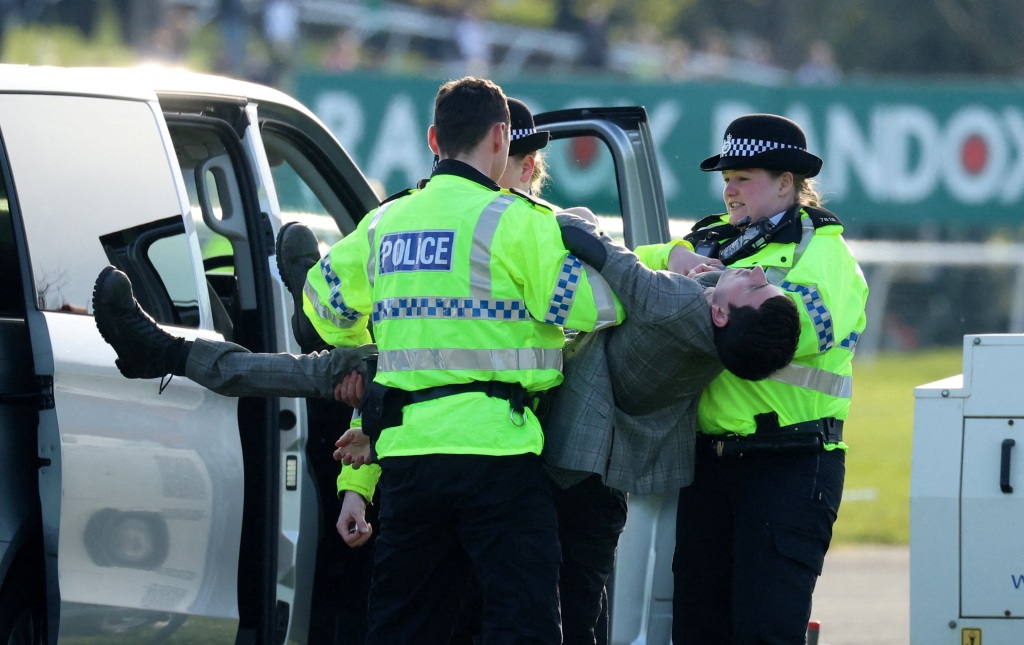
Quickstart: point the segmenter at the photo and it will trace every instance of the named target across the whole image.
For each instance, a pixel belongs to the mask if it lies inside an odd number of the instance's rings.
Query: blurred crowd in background
[[[106,43],[106,53],[83,64],[117,64],[156,60],[277,84],[286,83],[291,69],[373,69],[427,75],[471,73],[506,78],[520,74],[592,74],[659,82],[717,79],[764,84],[834,84],[847,77],[942,76],[1019,79],[1024,66],[1024,15],[1016,0],[991,0],[981,3],[958,0],[832,0],[826,3],[802,0],[431,0],[0,0],[0,56],[4,62],[72,64],[39,43],[39,29],[67,27],[76,31],[86,44]],[[11,36],[28,32],[38,42],[18,47]],[[115,46],[125,47],[125,52],[110,53]]]
[[[476,75],[506,78],[524,74],[541,76],[567,73],[664,82],[718,79],[765,84],[836,84],[843,74],[834,49],[824,37],[778,39],[772,33],[716,20],[716,3],[682,0],[667,8],[656,2],[557,0],[412,0],[405,2],[369,0],[0,0],[0,51],[5,62],[52,63],[56,65],[108,65],[135,61],[157,61],[254,80],[286,88],[291,73],[297,68],[339,72],[364,68],[406,74]],[[56,52],[39,51],[46,43],[16,46],[15,35],[28,33],[38,41],[42,29],[70,30],[87,46],[98,41],[126,49],[118,56],[79,61],[62,60]],[[728,4],[744,11],[766,3],[747,0]],[[765,25],[753,12],[749,19]]]

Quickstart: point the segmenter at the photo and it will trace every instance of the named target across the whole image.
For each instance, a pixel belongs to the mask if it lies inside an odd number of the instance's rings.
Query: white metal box
[[[911,487],[911,622],[911,643],[932,645],[1024,643],[1024,445],[1024,335],[975,335],[964,337],[963,374],[916,388]]]

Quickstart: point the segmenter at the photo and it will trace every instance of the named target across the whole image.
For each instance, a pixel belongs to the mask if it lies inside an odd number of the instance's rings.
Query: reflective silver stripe
[[[342,282],[332,268],[329,254],[321,259],[320,264],[321,273],[329,289],[328,301],[326,305],[320,301],[320,296],[308,281],[304,286],[304,293],[311,303],[318,317],[344,329],[352,327],[363,316],[358,311],[349,307],[345,304],[340,292]],[[302,312],[296,312],[299,316]]]
[[[488,299],[492,297],[492,282],[490,262],[491,258],[491,248],[498,225],[503,214],[517,198],[510,194],[500,194],[491,201],[480,215],[473,233],[473,240],[470,255],[470,284],[472,297],[478,299]]]
[[[792,261],[790,267],[769,267],[766,271],[766,279],[772,284],[779,286],[785,281],[790,268],[795,267],[814,235],[814,226],[809,217],[801,218],[801,228],[802,226],[801,240],[794,250]]]
[[[378,358],[378,369],[384,371],[436,370],[507,371],[534,370],[547,369],[562,370],[562,354],[560,349],[528,348],[519,349],[485,349],[481,350],[461,349],[428,349],[382,350]]]
[[[614,298],[614,292],[598,271],[586,263],[581,263],[587,274],[588,279],[592,289],[595,303],[597,307],[597,318],[595,326],[595,330],[615,325],[617,320],[617,313]]]
[[[817,392],[839,398],[852,398],[852,377],[839,375],[828,371],[794,364],[790,364],[769,377],[770,380]]]
[[[392,201],[378,207],[377,211],[372,218],[367,230],[369,246],[369,252],[367,264],[367,272],[369,284],[371,288],[374,286],[375,278],[375,269],[376,251],[374,245],[375,233],[375,229],[379,221],[382,216],[394,202]]]
[[[385,320],[398,319],[419,319],[442,318],[515,321],[530,319],[530,315],[524,300],[514,300],[426,297],[385,298],[374,303],[373,323],[377,324]]]
[[[573,254],[567,255],[555,284],[552,298],[543,322],[560,326],[565,326],[566,322],[569,317],[582,273],[582,263]]]

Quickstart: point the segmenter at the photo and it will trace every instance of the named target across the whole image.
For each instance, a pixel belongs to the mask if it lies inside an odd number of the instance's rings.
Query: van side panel
[[[102,267],[116,260],[131,268],[140,300],[174,335],[219,337],[199,327],[200,312],[208,309],[207,293],[198,291],[195,232],[184,221],[177,179],[158,110],[145,101],[46,94],[0,95],[0,130],[14,179],[9,199],[25,230],[34,310],[28,313],[36,375],[53,377],[53,408],[39,413],[39,492],[46,555],[51,639],[102,643],[120,639],[171,642],[213,632],[217,642],[232,642],[238,629],[237,584],[244,480],[236,401],[215,395],[182,378],[176,378],[160,393],[158,380],[125,380],[114,367],[115,352],[101,339],[90,314],[93,282]]]

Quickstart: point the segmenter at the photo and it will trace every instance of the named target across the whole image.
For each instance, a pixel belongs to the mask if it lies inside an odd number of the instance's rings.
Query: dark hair
[[[510,116],[506,96],[500,87],[491,81],[468,76],[457,80],[450,81],[441,86],[435,98],[434,123],[437,144],[442,157],[451,158],[473,149],[483,138],[491,127],[496,123],[510,124]]]
[[[800,319],[795,303],[786,295],[779,295],[765,300],[757,310],[751,306],[734,307],[730,305],[729,319],[724,327],[714,327],[714,340],[719,358],[725,368],[740,378],[753,381],[762,380],[789,364],[795,354],[800,332]]]

